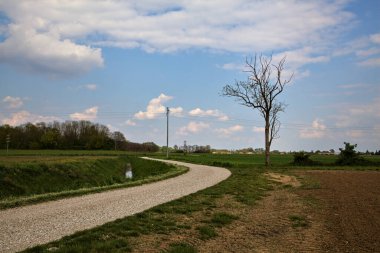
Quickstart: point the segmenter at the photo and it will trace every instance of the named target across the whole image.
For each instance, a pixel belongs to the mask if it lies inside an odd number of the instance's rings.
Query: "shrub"
[[[363,163],[369,162],[360,157],[359,155],[355,149],[357,146],[357,144],[355,144],[351,145],[350,143],[346,142],[344,142],[345,146],[344,149],[339,147],[340,153],[336,162],[339,165],[346,165],[365,164]]]
[[[298,152],[294,153],[293,164],[296,165],[303,165],[301,166],[308,165],[314,165],[317,163],[309,158],[310,155],[302,151],[300,152]]]

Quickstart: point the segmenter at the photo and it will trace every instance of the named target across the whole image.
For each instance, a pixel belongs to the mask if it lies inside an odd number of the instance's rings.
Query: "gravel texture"
[[[228,178],[231,174],[229,170],[222,168],[171,161],[164,161],[167,162],[185,166],[190,168],[189,172],[177,177],[149,184],[88,195],[22,207],[9,209],[0,211],[0,252],[13,252],[22,250],[39,244],[43,244],[77,232],[83,230],[95,227],[111,221],[138,213],[155,206],[190,194],[214,185]]]

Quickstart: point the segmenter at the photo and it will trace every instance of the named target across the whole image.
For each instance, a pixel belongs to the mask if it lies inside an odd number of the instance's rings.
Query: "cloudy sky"
[[[264,146],[263,121],[257,112],[242,106],[232,99],[220,96],[223,86],[247,78],[247,73],[243,72],[245,59],[256,54],[272,55],[274,63],[286,55],[285,74],[294,73],[295,77],[279,99],[287,104],[286,111],[280,117],[282,125],[279,139],[274,142],[272,148],[282,150],[324,150],[343,146],[344,141],[358,144],[360,150],[380,150],[380,0],[355,1],[343,0],[278,1],[246,0],[193,0],[95,1],[91,0],[73,1],[26,1],[0,0],[0,124],[18,125],[27,122],[78,120],[88,120],[106,125],[113,131],[122,131],[127,139],[136,142],[153,141],[160,145],[166,144],[166,127],[165,108],[170,106],[170,145],[186,143],[233,149],[247,147],[259,148]]]

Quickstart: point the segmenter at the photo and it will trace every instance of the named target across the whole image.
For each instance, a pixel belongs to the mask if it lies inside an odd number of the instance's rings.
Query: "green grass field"
[[[120,155],[135,154],[133,153],[124,151],[106,150],[9,150],[7,154],[7,151],[3,149],[0,149],[0,157],[7,156],[7,155],[12,156],[116,156]]]
[[[70,156],[68,152],[63,155],[52,155],[55,153],[50,151],[44,152],[39,151],[26,155],[20,155],[0,156],[0,208],[4,208],[59,198],[84,194],[117,188],[136,185],[175,176],[186,171],[186,169],[177,167],[160,162],[144,160],[134,155],[110,156],[98,155],[99,153],[95,151],[92,155],[80,156],[78,155]],[[126,166],[130,162],[133,172],[133,179],[127,179],[125,176]]]
[[[170,154],[169,159],[214,166],[218,166],[230,168],[263,167],[264,163],[265,156],[261,154],[260,155],[256,154],[189,154],[185,155],[181,154]],[[271,154],[271,163],[273,168],[284,169],[288,169],[301,168],[304,166],[296,166],[292,165],[293,159],[293,154]],[[338,157],[334,155],[312,155],[310,158],[314,161],[319,162],[321,165],[306,168],[319,168],[323,167],[323,169],[331,168],[338,169],[334,164]],[[366,159],[370,161],[380,163],[380,156],[362,156]],[[375,169],[380,167],[378,166],[357,166],[357,168],[362,169]],[[165,158],[166,156],[158,153],[156,157]]]
[[[182,154],[177,154],[173,153],[169,155],[172,160],[179,159],[183,161],[187,161],[202,164],[212,165],[213,162],[229,163],[236,167],[241,167],[263,165],[264,163],[264,154],[189,154],[185,156]],[[8,156],[34,156],[41,157],[41,159],[48,159],[49,156],[64,156],[68,157],[79,156],[108,156],[131,155],[145,155],[144,153],[140,154],[122,151],[106,150],[9,150]],[[286,166],[293,161],[293,154],[271,154],[271,163],[275,166]],[[327,164],[331,164],[335,162],[338,156],[333,155],[325,155],[313,154],[310,158],[316,161]],[[373,161],[380,162],[380,156],[362,156],[366,159]],[[165,154],[157,153],[147,153],[146,155],[160,157],[165,158]],[[0,149],[0,159],[7,156],[7,152],[3,149]]]

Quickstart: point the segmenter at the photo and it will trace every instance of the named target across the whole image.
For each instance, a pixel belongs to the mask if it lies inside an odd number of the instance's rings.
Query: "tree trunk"
[[[270,166],[270,131],[270,126],[269,113],[268,113],[265,118],[265,166],[268,167]]]

